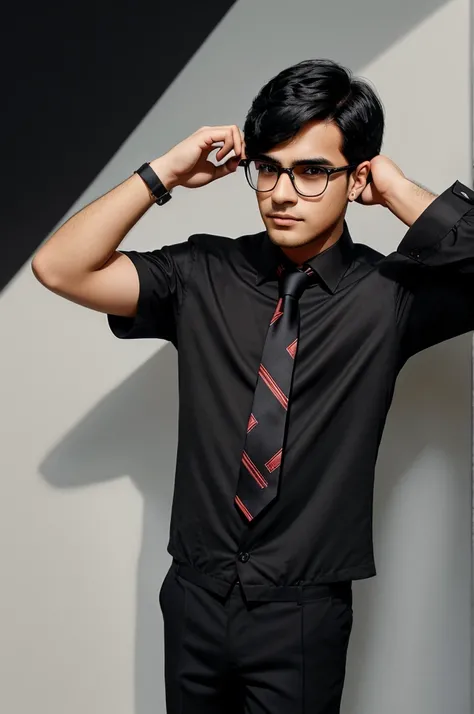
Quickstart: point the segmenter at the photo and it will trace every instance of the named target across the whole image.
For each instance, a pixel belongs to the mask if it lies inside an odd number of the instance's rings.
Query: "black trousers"
[[[339,714],[345,675],[347,649],[353,621],[352,602],[352,582],[305,587],[301,586],[299,599],[291,601],[247,602],[238,580],[227,597],[214,594],[179,575],[177,562],[173,560],[160,588],[159,599],[164,625],[164,666],[167,714]]]

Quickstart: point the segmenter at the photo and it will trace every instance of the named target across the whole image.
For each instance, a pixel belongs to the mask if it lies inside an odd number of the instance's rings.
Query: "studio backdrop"
[[[106,316],[59,298],[37,282],[29,266],[34,250],[71,215],[127,178],[139,165],[161,155],[202,125],[242,124],[252,100],[262,85],[284,68],[308,58],[332,58],[373,83],[383,101],[387,119],[383,153],[391,157],[409,177],[439,194],[457,179],[472,186],[472,54],[470,0],[331,1],[221,0],[207,3],[134,3],[130,7],[30,12],[22,5],[4,35],[7,106],[2,140],[3,176],[1,290],[0,451],[0,711],[15,714],[156,714],[164,711],[163,632],[157,593],[170,562],[167,546],[177,440],[177,355],[171,343],[150,340],[118,341],[109,330]],[[374,546],[378,577],[354,583],[354,622],[348,656],[342,714],[467,714],[471,711],[472,559],[472,334],[465,334],[415,355],[400,372],[379,453],[374,491]],[[121,248],[147,250],[187,240],[192,233],[203,232],[236,236],[264,229],[254,195],[241,171],[198,190],[175,189],[171,203],[151,208],[126,237]],[[387,254],[395,250],[407,228],[386,209],[352,204],[346,216],[353,239]]]

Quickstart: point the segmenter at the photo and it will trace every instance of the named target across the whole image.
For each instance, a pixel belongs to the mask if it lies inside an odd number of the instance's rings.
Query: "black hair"
[[[304,125],[311,121],[319,120],[336,123],[342,134],[342,144],[340,149],[349,164],[358,164],[379,154],[382,145],[384,125],[384,110],[382,102],[368,80],[353,76],[352,71],[330,59],[310,59],[298,63],[282,71],[265,84],[253,101],[244,124],[245,151],[248,158],[267,152],[277,145],[293,138]]]

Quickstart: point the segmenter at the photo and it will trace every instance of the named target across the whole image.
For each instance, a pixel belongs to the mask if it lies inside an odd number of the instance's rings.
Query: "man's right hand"
[[[131,259],[117,249],[126,234],[153,203],[142,180],[134,173],[122,183],[84,208],[61,226],[38,251],[32,262],[33,271],[38,280],[50,290],[67,299],[91,309],[118,316],[133,317],[137,312],[140,293],[139,275]],[[190,188],[197,188],[234,172],[240,160],[245,158],[243,134],[236,125],[216,127],[203,127],[150,164],[168,190],[178,185]],[[233,150],[236,155],[218,167],[206,158],[215,149],[214,144],[223,144],[215,156],[219,162]],[[166,291],[167,272],[163,270],[160,278],[163,282],[160,290]],[[157,259],[162,264],[167,259],[164,254]],[[175,281],[170,279],[170,294]]]
[[[208,184],[215,180],[233,173],[241,160],[245,158],[245,146],[243,134],[237,125],[226,126],[202,127],[157,159],[150,162],[150,166],[154,169],[167,189],[180,185],[187,188],[197,188]],[[233,150],[235,155],[219,166],[215,166],[208,158],[209,154],[216,149],[215,143],[224,143],[215,156],[218,162]]]

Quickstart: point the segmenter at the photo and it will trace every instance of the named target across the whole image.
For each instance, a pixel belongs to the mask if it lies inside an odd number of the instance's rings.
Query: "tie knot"
[[[298,300],[306,288],[312,280],[314,273],[310,265],[303,264],[302,268],[296,268],[293,270],[283,270],[280,274],[279,284],[280,296],[289,295]]]

